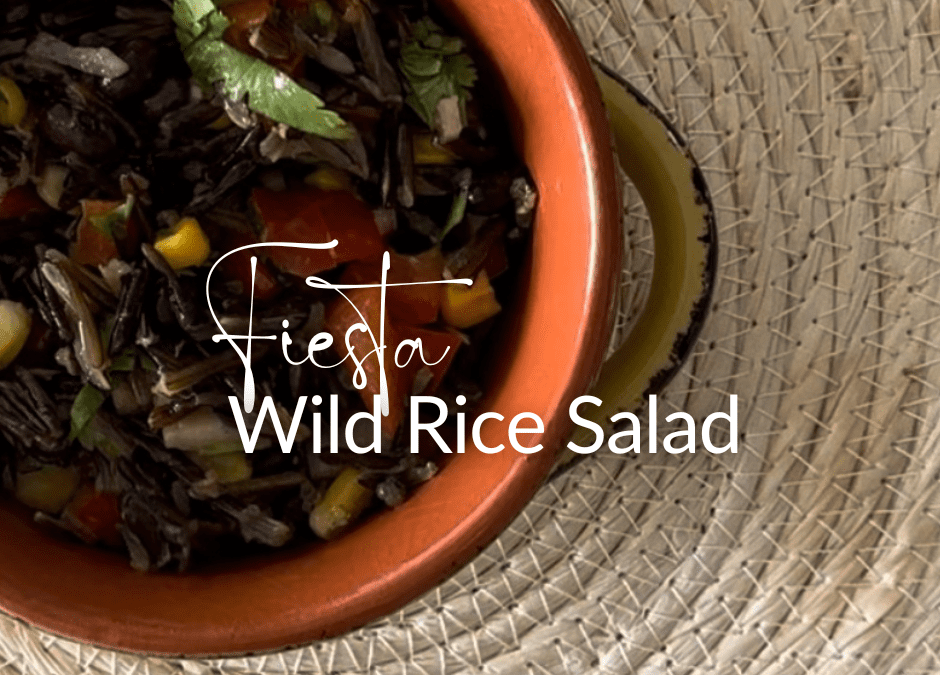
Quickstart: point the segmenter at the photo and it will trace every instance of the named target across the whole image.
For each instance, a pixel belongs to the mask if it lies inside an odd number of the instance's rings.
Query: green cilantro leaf
[[[470,96],[469,89],[475,84],[477,77],[476,69],[471,58],[462,52],[464,44],[460,38],[448,36],[429,17],[414,23],[412,37],[403,44],[400,54],[400,67],[408,82],[411,92],[405,100],[430,128],[434,128],[438,103],[443,99],[457,95],[460,105],[461,113],[465,115],[465,105]]]
[[[73,440],[80,436],[84,430],[95,416],[106,398],[105,394],[91,384],[85,384],[74,400],[71,410],[71,429],[68,440]]]
[[[442,60],[434,54],[420,49],[411,49],[402,53],[402,67],[410,74],[417,78],[429,78],[439,74],[442,70],[443,64]]]
[[[336,140],[346,140],[352,137],[353,130],[337,113],[325,109],[323,101],[282,72],[259,59],[241,52],[224,42],[223,37],[229,21],[214,5],[211,0],[174,0],[174,18],[177,28],[177,38],[182,48],[184,57],[198,82],[208,90],[218,83],[223,94],[233,101],[245,100],[249,108],[274,120],[305,132]]]

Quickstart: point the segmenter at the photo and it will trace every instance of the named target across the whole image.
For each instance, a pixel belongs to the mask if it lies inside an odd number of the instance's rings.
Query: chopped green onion
[[[454,198],[448,218],[441,234],[442,239],[457,225],[464,219],[468,200],[468,189],[462,189]]]
[[[74,401],[71,410],[71,428],[69,440],[74,440],[81,434],[97,413],[106,398],[105,394],[91,384],[86,384],[79,392]]]

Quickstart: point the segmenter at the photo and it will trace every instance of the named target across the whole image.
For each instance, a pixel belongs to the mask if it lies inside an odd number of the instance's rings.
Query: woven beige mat
[[[940,364],[940,0],[562,0],[589,50],[660,104],[691,142],[716,200],[722,250],[714,308],[691,360],[665,393],[659,415],[681,408],[699,418],[727,407],[727,395],[739,395],[741,446],[736,456],[646,454],[624,458],[601,452],[549,482],[504,535],[457,575],[403,610],[347,636],[273,655],[214,661],[145,659],[79,646],[4,618],[0,626],[0,673],[311,673],[430,674],[473,673],[759,673],[876,674],[940,672],[940,435],[938,391]],[[652,256],[648,225],[636,194],[628,191],[625,220],[631,246],[625,269],[624,323],[642,299]]]

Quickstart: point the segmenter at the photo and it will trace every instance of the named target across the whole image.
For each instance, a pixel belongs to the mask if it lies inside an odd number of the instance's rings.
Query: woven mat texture
[[[487,673],[860,674],[940,673],[940,524],[938,390],[940,361],[940,0],[561,0],[588,49],[658,103],[689,139],[714,194],[720,234],[720,266],[713,310],[691,360],[664,393],[659,416],[681,409],[699,418],[727,408],[728,394],[739,395],[741,446],[736,456],[642,454],[622,458],[603,451],[550,481],[504,535],[457,575],[401,611],[347,636],[274,655],[206,661],[141,658],[88,648],[0,617],[0,674],[322,673],[423,674]],[[653,254],[648,223],[637,194],[627,189],[624,220],[629,242],[620,326],[625,329],[643,300]]]

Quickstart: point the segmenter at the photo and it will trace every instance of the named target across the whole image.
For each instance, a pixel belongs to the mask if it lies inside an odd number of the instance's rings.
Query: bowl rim
[[[406,531],[388,546],[399,552],[376,551],[371,537],[382,530],[377,518],[336,542],[326,543],[314,557],[297,551],[275,552],[263,561],[176,576],[144,575],[114,565],[113,554],[58,540],[39,540],[28,517],[16,509],[0,509],[0,524],[8,534],[0,543],[0,609],[31,624],[71,639],[121,651],[168,656],[219,656],[278,650],[346,632],[398,608],[434,586],[488,545],[524,507],[552,468],[558,449],[571,425],[567,415],[568,403],[588,388],[604,356],[620,272],[621,235],[618,184],[609,129],[599,90],[583,47],[552,0],[531,0],[503,3],[492,0],[440,0],[466,30],[510,81],[511,104],[518,106],[525,96],[544,96],[543,86],[562,95],[559,100],[538,103],[539,114],[547,115],[551,103],[564,113],[572,138],[561,132],[558,149],[549,147],[560,130],[545,128],[524,142],[538,145],[538,151],[569,164],[564,169],[573,176],[570,186],[540,184],[539,221],[544,204],[556,204],[562,211],[583,213],[585,228],[572,233],[570,260],[562,264],[537,244],[533,246],[533,302],[527,303],[520,342],[537,350],[557,285],[551,275],[566,273],[578,283],[579,293],[567,288],[565,307],[575,308],[571,324],[551,327],[571,352],[551,360],[518,346],[507,371],[508,385],[494,395],[500,410],[517,409],[527,388],[520,377],[537,379],[540,410],[546,410],[545,431],[532,440],[554,445],[534,454],[456,455],[451,483],[461,481],[459,499],[469,500],[463,515],[440,511],[441,504],[453,504],[456,495],[443,495],[443,476],[421,487],[421,499],[412,498],[394,512],[397,519],[417,518],[430,533]],[[520,66],[480,37],[500,25],[528,31],[530,55],[551,72],[548,84],[525,82]],[[341,590],[315,587],[324,569],[338,570],[344,584]],[[341,568],[349,551],[364,551],[354,562],[361,574]],[[231,615],[210,601],[224,597],[232,603]],[[487,472],[472,471],[480,458],[490,463]],[[310,596],[322,599],[316,607],[300,606]],[[569,139],[577,154],[561,155]],[[525,44],[499,47],[518,54]],[[530,166],[537,183],[542,166]],[[172,604],[186,598],[186,610]],[[238,596],[239,583],[245,585],[245,596]],[[531,88],[519,92],[512,84]]]

